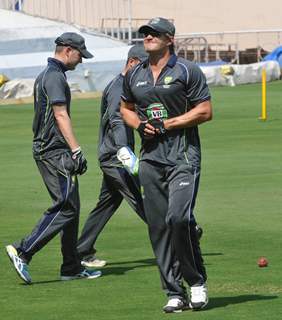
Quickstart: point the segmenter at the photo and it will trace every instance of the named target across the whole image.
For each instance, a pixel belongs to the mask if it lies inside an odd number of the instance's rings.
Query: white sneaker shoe
[[[163,311],[166,313],[179,313],[189,308],[187,304],[183,299],[179,298],[172,298],[170,299],[169,299],[167,304],[163,307]]]
[[[208,292],[206,284],[204,284],[200,286],[193,286],[190,288],[191,290],[190,302],[189,305],[191,309],[195,310],[199,310],[204,308],[208,303]]]
[[[104,260],[97,259],[94,255],[90,255],[85,257],[84,257],[81,262],[81,265],[87,268],[101,268],[105,266],[107,262]]]
[[[26,284],[31,284],[31,276],[30,276],[27,263],[22,259],[20,258],[16,249],[13,245],[9,245],[7,246],[6,247],[6,251],[8,255],[10,260],[19,276]]]

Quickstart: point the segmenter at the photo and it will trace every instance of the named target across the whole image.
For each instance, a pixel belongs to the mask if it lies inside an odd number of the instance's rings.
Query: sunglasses
[[[161,38],[160,37],[164,34],[153,30],[151,30],[149,31],[144,32],[144,38],[148,36],[149,35],[153,37]]]

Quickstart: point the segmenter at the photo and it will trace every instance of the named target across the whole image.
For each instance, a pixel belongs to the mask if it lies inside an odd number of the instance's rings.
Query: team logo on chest
[[[164,79],[164,83],[163,88],[169,88],[170,86],[170,84],[173,79],[171,76],[166,76]]]
[[[164,79],[164,83],[167,85],[168,84],[172,81],[173,78],[170,76],[166,76]]]
[[[165,108],[162,103],[154,103],[149,105],[146,112],[149,120],[156,119],[164,119],[168,118],[168,114],[166,109]]]

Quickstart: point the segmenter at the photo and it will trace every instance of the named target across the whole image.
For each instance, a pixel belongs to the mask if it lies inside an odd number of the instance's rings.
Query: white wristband
[[[72,153],[77,153],[75,152],[81,151],[81,147],[80,146],[78,147],[76,149],[72,150],[71,149]]]

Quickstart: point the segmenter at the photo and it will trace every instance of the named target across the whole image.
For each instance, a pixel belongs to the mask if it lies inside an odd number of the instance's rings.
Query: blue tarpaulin
[[[263,61],[266,61],[273,60],[278,62],[281,68],[282,68],[282,46],[281,46],[279,47],[278,47],[269,54],[263,58]]]

